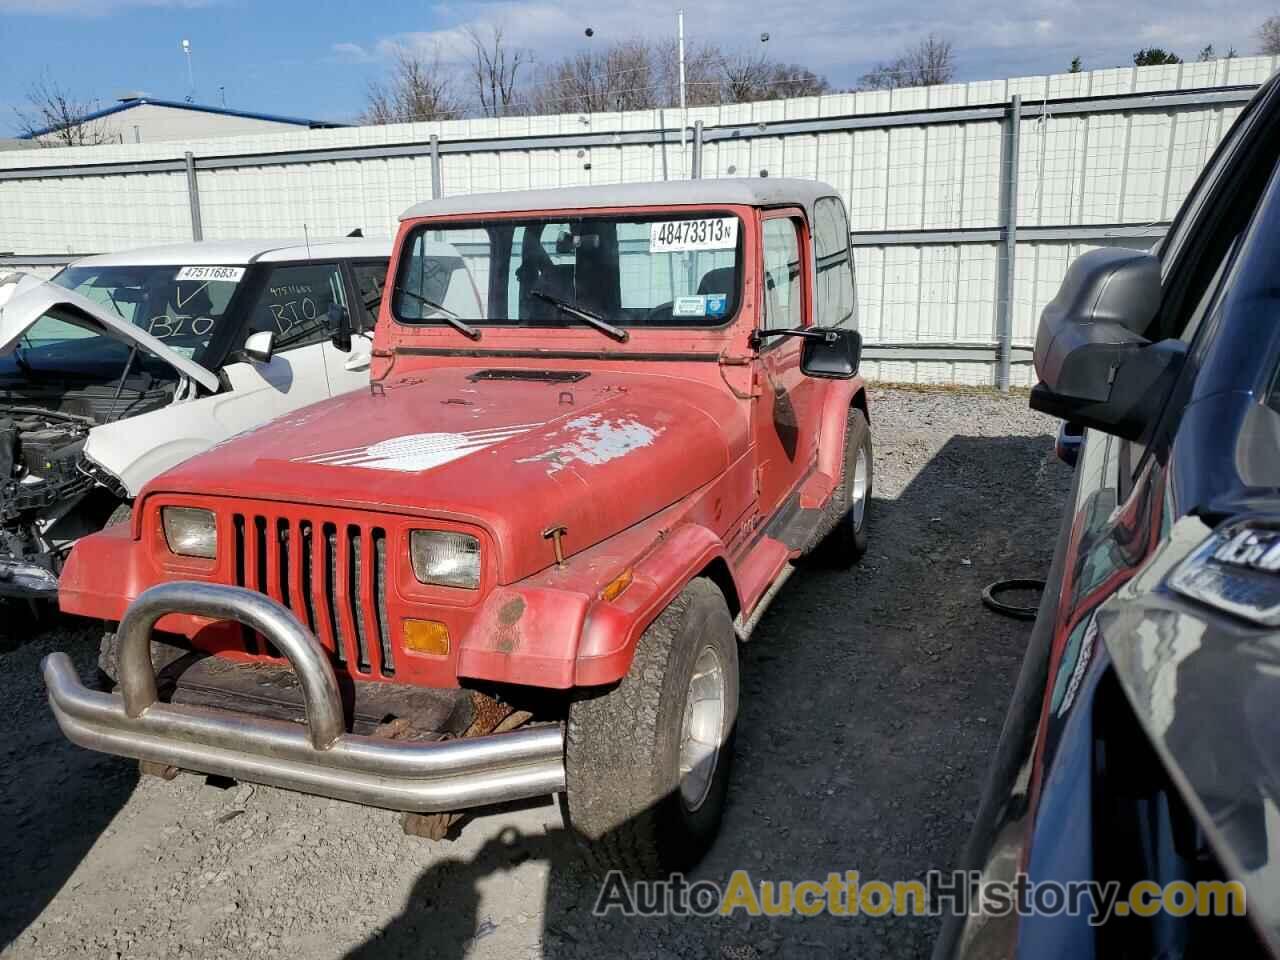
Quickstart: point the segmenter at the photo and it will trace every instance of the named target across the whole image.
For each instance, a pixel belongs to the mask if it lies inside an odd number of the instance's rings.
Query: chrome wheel
[[[725,737],[725,674],[719,655],[711,646],[705,646],[697,656],[686,696],[679,753],[680,792],[683,805],[691,812],[697,810],[707,798],[714,775],[720,749]]]
[[[854,531],[860,530],[864,519],[871,468],[869,452],[865,446],[861,446],[855,459],[853,481],[850,492],[851,503],[850,508]]]

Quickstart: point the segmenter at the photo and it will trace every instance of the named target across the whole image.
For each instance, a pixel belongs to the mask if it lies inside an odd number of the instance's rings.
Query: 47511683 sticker
[[[174,278],[175,282],[190,281],[201,281],[206,282],[213,281],[238,282],[244,277],[245,267],[217,266],[188,266],[180,268]]]

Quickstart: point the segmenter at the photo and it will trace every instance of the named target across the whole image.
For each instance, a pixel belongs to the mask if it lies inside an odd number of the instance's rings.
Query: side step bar
[[[744,620],[740,613],[734,622],[734,629],[740,642],[745,642],[749,640],[756,627],[780,591],[794,573],[795,569],[794,563],[787,563],[782,569],[752,610],[750,616]]]
[[[53,713],[66,737],[80,746],[120,756],[394,810],[421,813],[450,811],[564,791],[563,733],[559,726],[537,727],[503,734],[427,743],[401,741],[347,734],[336,678],[324,648],[287,608],[266,596],[237,587],[195,582],[172,582],[148,589],[130,606],[120,626],[119,693],[106,694],[84,687],[66,653],[50,653],[41,667]],[[224,710],[159,702],[150,652],[150,637],[157,620],[174,611],[239,622],[261,633],[286,657],[297,674],[307,708],[305,726]]]

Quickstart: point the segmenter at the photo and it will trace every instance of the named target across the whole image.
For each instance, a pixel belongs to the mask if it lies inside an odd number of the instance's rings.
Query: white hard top
[[[309,244],[302,239],[211,241],[198,241],[149,247],[82,258],[71,265],[77,267],[144,266],[197,266],[214,265],[239,266],[259,262],[303,261],[333,258],[373,258],[390,256],[393,241],[388,239],[343,238],[311,239]]]
[[[821,197],[837,195],[835,189],[820,181],[791,178],[760,178],[708,179],[584,186],[463,195],[422,202],[411,207],[402,215],[401,220],[421,217],[547,210],[571,210],[606,207],[717,204],[768,207],[783,205],[802,206],[812,218],[814,202]]]

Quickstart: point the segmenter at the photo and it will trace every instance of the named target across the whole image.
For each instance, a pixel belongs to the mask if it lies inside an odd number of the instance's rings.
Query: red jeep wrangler
[[[371,389],[322,402],[224,443],[153,480],[139,496],[131,521],[79,541],[61,575],[61,609],[111,622],[101,663],[119,687],[109,694],[82,686],[66,654],[52,653],[42,665],[51,705],[66,736],[82,746],[139,759],[149,773],[207,772],[405,812],[410,831],[439,837],[462,808],[561,792],[569,821],[606,862],[646,874],[690,866],[714,839],[726,793],[739,688],[737,651],[799,558],[816,551],[847,565],[864,552],[872,460],[848,228],[843,205],[829,186],[804,180],[743,179],[562,189],[460,197],[416,205],[403,218],[375,336]]]

